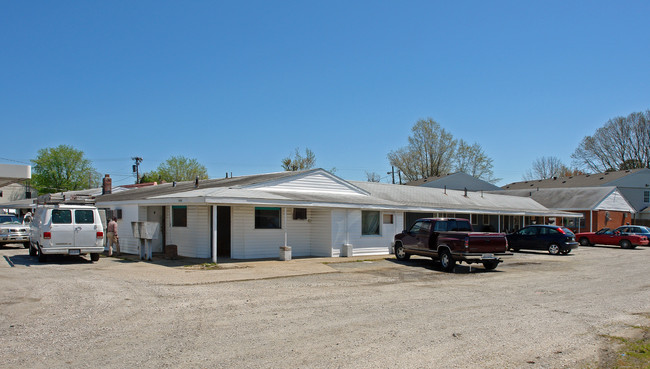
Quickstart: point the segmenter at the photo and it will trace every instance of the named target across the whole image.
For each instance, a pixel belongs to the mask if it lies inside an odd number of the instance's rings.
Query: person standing
[[[113,256],[113,244],[115,244],[116,251],[117,255],[120,255],[120,249],[118,233],[118,229],[117,218],[113,217],[109,222],[107,226],[107,234],[108,252],[108,256]]]

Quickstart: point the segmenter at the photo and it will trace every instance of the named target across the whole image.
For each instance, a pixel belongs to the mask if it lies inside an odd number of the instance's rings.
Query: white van
[[[80,205],[38,205],[33,215],[30,233],[30,256],[38,256],[38,261],[45,262],[49,254],[79,255],[90,254],[91,261],[97,261],[104,248],[104,230],[98,209],[94,206]]]

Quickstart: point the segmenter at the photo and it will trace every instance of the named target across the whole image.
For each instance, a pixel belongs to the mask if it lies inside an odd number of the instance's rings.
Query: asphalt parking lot
[[[227,262],[217,269],[203,269],[191,260],[146,262],[104,257],[94,264],[81,257],[60,257],[41,265],[20,246],[0,248],[0,355],[3,367],[100,367],[115,368],[134,367],[157,368],[163,367],[330,368],[406,367],[571,368],[595,367],[606,359],[612,347],[606,335],[633,336],[637,325],[649,325],[650,301],[650,247],[627,250],[607,246],[583,247],[566,256],[552,256],[542,252],[519,252],[492,272],[462,264],[452,273],[442,273],[440,266],[423,257],[400,263],[389,257],[305,259],[282,261]]]

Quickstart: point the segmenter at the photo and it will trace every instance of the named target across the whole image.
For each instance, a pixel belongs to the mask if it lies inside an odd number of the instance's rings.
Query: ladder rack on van
[[[62,193],[55,193],[53,194],[47,194],[38,196],[36,204],[41,205],[46,205],[50,204],[53,205],[61,204],[80,205],[94,205],[95,201],[95,197],[90,195],[76,194],[66,195]]]

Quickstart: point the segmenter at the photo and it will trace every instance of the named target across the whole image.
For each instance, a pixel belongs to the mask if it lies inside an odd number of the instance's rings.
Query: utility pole
[[[392,174],[392,184],[395,184],[395,171],[394,166],[391,166],[392,169],[391,172],[387,172],[387,174]]]
[[[138,184],[139,182],[139,166],[143,159],[144,158],[138,157],[132,157],[132,159],[133,161],[134,159],[135,163],[132,167],[133,168],[133,172],[136,173],[136,179],[135,184]]]

